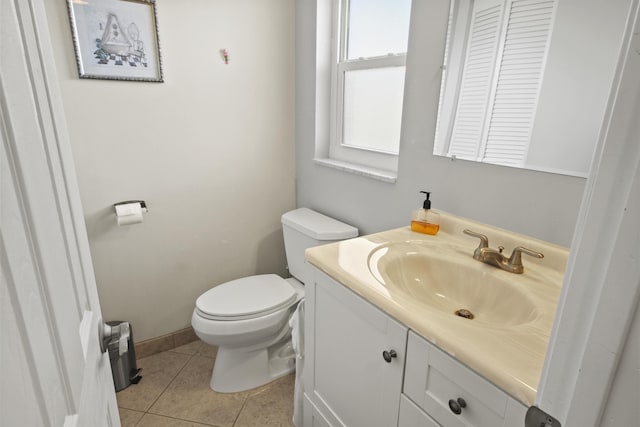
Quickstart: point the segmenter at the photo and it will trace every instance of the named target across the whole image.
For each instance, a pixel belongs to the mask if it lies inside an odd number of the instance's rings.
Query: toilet
[[[218,348],[210,385],[213,390],[219,392],[238,392],[261,386],[295,370],[295,356],[291,341],[291,330],[289,320],[297,305],[304,296],[304,283],[307,279],[308,269],[304,260],[304,252],[306,248],[354,237],[359,233],[356,228],[306,208],[301,208],[285,213],[282,217],[284,239],[289,271],[293,277],[284,279],[275,274],[254,275],[223,283],[207,291],[197,298],[192,317],[192,326],[197,336],[203,341]]]

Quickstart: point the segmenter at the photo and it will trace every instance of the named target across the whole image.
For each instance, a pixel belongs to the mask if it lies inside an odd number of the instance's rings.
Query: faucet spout
[[[479,257],[473,257],[482,262],[501,268],[505,269],[504,266],[508,259],[503,254],[501,249],[484,248],[480,250]]]
[[[466,229],[462,231],[466,234],[480,239],[480,243],[473,253],[473,258],[479,261],[502,269],[511,273],[520,274],[524,273],[524,267],[521,258],[522,253],[538,258],[544,258],[543,254],[526,248],[521,246],[516,247],[509,258],[502,253],[504,248],[500,246],[497,250],[488,247],[488,239],[485,235]]]

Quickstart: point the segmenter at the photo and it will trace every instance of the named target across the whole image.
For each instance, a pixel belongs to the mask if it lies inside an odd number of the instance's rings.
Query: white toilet
[[[192,327],[201,340],[218,348],[210,385],[213,390],[220,392],[237,392],[261,386],[293,371],[295,367],[295,357],[291,342],[291,331],[289,320],[298,303],[304,296],[304,288],[301,282],[306,281],[307,267],[304,260],[304,250],[310,247],[358,236],[356,228],[306,208],[301,208],[285,213],[282,218],[285,247],[289,270],[293,277],[286,280],[275,274],[250,276],[221,284],[207,291],[198,298],[192,317]]]

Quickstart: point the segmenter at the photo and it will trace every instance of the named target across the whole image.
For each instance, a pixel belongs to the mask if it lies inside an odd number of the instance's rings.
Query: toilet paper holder
[[[146,202],[142,200],[130,200],[128,201],[124,201],[114,204],[114,207],[117,225],[122,226],[143,223],[143,214],[148,213],[148,208]]]
[[[144,212],[148,212],[149,210],[145,201],[143,200],[130,200],[128,201],[124,201],[116,203],[113,205],[115,210],[115,208],[116,206],[129,204],[133,203],[137,203],[140,204],[141,207]]]

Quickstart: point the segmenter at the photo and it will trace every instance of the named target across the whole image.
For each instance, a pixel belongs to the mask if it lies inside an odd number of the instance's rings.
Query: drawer
[[[400,410],[399,414],[398,427],[442,427],[403,394],[402,393],[400,401]]]
[[[444,427],[512,427],[505,423],[517,422],[523,426],[526,408],[494,385],[436,347],[414,333],[409,332],[403,392],[419,407]],[[450,407],[450,401],[457,405],[458,399],[463,399],[466,405],[457,415]]]

